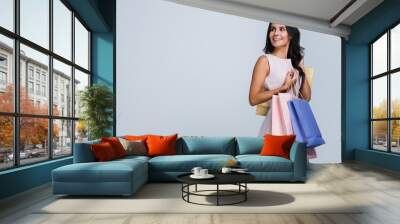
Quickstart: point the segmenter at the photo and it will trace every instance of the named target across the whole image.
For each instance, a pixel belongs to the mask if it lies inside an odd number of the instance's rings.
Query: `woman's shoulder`
[[[262,54],[264,55],[259,56],[256,63],[256,66],[260,66],[269,68],[269,64],[267,55],[266,54]]]

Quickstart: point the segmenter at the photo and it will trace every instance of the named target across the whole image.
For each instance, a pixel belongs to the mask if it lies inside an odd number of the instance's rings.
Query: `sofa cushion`
[[[164,156],[154,157],[149,160],[149,170],[153,172],[156,171],[160,171],[167,172],[171,171],[178,172],[191,172],[192,167],[202,167],[208,169],[213,172],[219,171],[227,162],[227,161],[231,159],[236,159],[230,155],[223,155],[209,154],[207,155],[184,155]]]
[[[147,139],[147,138],[149,135],[127,135],[123,136],[124,139],[132,141],[139,140],[144,141],[144,143]]]
[[[125,150],[126,151],[126,155],[139,155],[143,156],[147,155],[147,151],[146,144],[144,141],[138,140],[127,140],[123,138],[119,138],[119,139]]]
[[[178,134],[174,134],[169,136],[153,135],[148,136],[146,141],[148,149],[148,156],[155,157],[153,156],[171,155],[175,155],[176,153],[176,141],[178,137]]]
[[[219,154],[234,155],[235,151],[235,142],[233,137],[219,137],[197,136],[182,136],[178,144],[178,154],[192,155],[207,154]]]
[[[53,181],[62,182],[128,182],[133,181],[132,176],[136,173],[142,173],[141,175],[147,176],[147,164],[144,160],[136,159],[120,159],[122,160],[117,160],[105,162],[100,162],[80,163],[72,164],[60,167],[52,171]]]
[[[293,163],[289,160],[282,157],[274,156],[270,156],[250,155],[239,155],[235,157],[238,161],[241,168],[247,168],[249,172],[292,172],[293,170]]]
[[[262,149],[260,155],[265,156],[278,156],[290,159],[290,150],[292,145],[295,140],[296,136],[294,135],[287,135],[279,136],[267,134],[264,137],[264,144]]]
[[[126,156],[127,153],[126,152],[123,146],[117,137],[105,137],[101,138],[102,143],[104,142],[108,142],[112,147],[114,151],[117,158],[121,158]]]
[[[115,160],[112,162],[126,162],[128,163],[136,160],[144,162],[149,162],[147,161],[151,158],[146,156],[133,155],[129,155],[131,156],[126,156],[126,157]]]
[[[236,137],[236,143],[237,141],[236,148],[236,155],[251,154],[258,154],[260,153],[263,146],[264,141],[263,137]]]
[[[104,142],[97,144],[93,144],[91,145],[91,149],[97,161],[101,161],[100,162],[113,160],[117,158],[118,158],[115,151],[112,146],[109,142]]]

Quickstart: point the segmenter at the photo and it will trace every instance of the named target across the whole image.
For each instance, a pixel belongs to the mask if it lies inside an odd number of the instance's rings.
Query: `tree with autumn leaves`
[[[387,133],[387,121],[375,121],[373,125],[373,134],[375,140],[377,138],[382,139],[386,139]],[[373,118],[386,118],[388,117],[387,108],[387,100],[384,100],[380,102],[378,106],[373,107]],[[392,142],[398,141],[400,137],[400,122],[396,120],[394,120],[391,127],[392,131]],[[391,108],[392,112],[391,117],[400,117],[400,100],[396,99],[392,100]]]
[[[48,119],[44,118],[21,117],[20,120],[20,149],[24,149],[28,145],[36,145],[40,144],[44,147],[48,139]],[[20,87],[20,110],[22,114],[46,115],[49,111],[47,106],[36,105],[29,99],[29,95],[24,87]],[[0,149],[4,148],[13,149],[13,117],[9,116],[0,116],[0,126],[2,127],[0,130]],[[0,111],[5,112],[13,112],[14,102],[13,89],[13,85],[8,85],[5,92],[0,94]],[[59,128],[57,125],[53,125],[53,138],[58,138],[59,134]],[[54,111],[56,115],[60,112],[56,109]]]

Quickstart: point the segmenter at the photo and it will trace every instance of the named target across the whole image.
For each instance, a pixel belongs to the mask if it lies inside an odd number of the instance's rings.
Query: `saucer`
[[[190,178],[197,179],[210,179],[215,177],[215,176],[211,174],[203,175],[196,175],[192,174],[191,176],[190,174]]]

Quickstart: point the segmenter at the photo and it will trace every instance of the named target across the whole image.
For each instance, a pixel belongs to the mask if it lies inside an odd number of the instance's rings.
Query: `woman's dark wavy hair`
[[[287,58],[291,59],[292,66],[299,71],[299,74],[301,78],[301,87],[303,84],[303,80],[305,80],[305,74],[301,67],[299,65],[300,62],[303,58],[303,52],[304,48],[300,46],[300,32],[298,28],[289,26],[286,26],[286,31],[287,29],[288,34],[291,38],[288,49]],[[265,47],[263,50],[266,54],[271,53],[274,51],[274,46],[270,43],[269,34],[271,31],[272,27],[272,23],[269,23],[266,39],[266,42]]]

